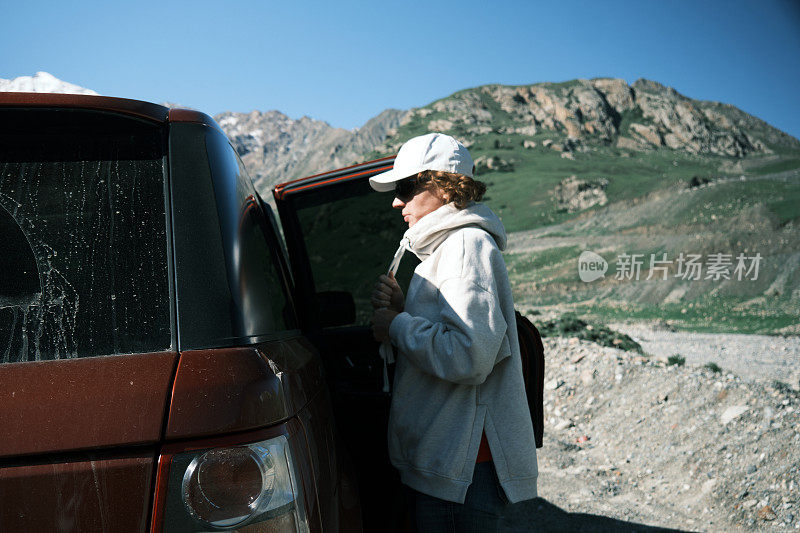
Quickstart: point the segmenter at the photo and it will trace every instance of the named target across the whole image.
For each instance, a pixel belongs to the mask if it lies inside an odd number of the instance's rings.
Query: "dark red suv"
[[[403,513],[393,502],[398,483],[385,451],[389,395],[382,391],[383,367],[368,327],[370,287],[385,269],[404,227],[386,198],[373,193],[365,179],[392,166],[389,158],[284,184],[274,190],[283,235],[270,207],[259,197],[234,149],[216,123],[205,114],[130,100],[89,96],[0,93],[0,391],[0,531],[357,531],[363,529],[386,531]],[[409,277],[414,266],[409,257],[399,278]]]

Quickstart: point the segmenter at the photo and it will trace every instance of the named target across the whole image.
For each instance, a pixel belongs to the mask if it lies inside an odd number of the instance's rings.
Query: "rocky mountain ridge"
[[[640,151],[663,147],[695,154],[724,156],[740,158],[750,154],[771,153],[770,145],[800,147],[800,142],[760,120],[730,105],[691,99],[655,81],[640,79],[631,85],[620,79],[598,78],[519,86],[489,85],[462,91],[424,107],[410,110],[401,123],[406,126],[416,123],[431,131],[449,131],[468,139],[492,133],[518,135],[532,138],[543,132],[562,139],[552,147],[568,151],[579,148],[587,143],[599,143],[629,150]],[[399,144],[390,138],[384,149],[391,152]]]
[[[216,117],[239,151],[262,191],[277,182],[352,164],[379,156],[394,154],[410,136],[432,131],[443,131],[458,137],[470,147],[483,136],[494,134],[516,136],[524,148],[533,148],[539,142],[571,159],[571,152],[585,152],[593,145],[611,146],[629,152],[669,149],[700,156],[718,156],[738,160],[746,157],[771,154],[776,147],[800,148],[799,141],[731,105],[691,99],[657,82],[641,79],[630,85],[620,79],[599,78],[518,86],[490,85],[464,90],[420,108],[385,111],[357,130],[346,131],[306,117],[295,121],[278,112],[224,113]],[[486,171],[513,172],[513,164],[494,154],[484,154],[480,165]]]
[[[371,152],[385,141],[389,132],[397,128],[406,112],[390,109],[371,119],[359,129],[349,130],[333,127],[325,122],[306,117],[294,120],[277,111],[241,113],[226,112],[214,117],[230,139],[242,158],[262,194],[276,183],[350,165],[363,159],[364,155]]]

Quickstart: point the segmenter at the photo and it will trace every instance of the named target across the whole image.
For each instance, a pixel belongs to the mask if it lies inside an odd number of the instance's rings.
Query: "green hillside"
[[[467,143],[478,166],[478,177],[489,185],[486,202],[499,214],[511,235],[507,260],[519,307],[569,309],[600,318],[619,320],[630,318],[667,320],[677,327],[706,331],[795,332],[800,318],[800,142],[730,105],[692,100],[656,83],[642,80],[629,87],[618,80],[575,80],[571,82],[520,87],[489,86],[462,91],[414,111],[374,157],[391,154],[408,138],[431,131],[444,131]],[[681,280],[672,264],[667,280],[614,280],[614,264],[619,254],[666,254],[669,260],[681,254],[761,254],[760,271],[757,280]],[[598,251],[610,264],[605,278],[588,284],[578,279],[577,260],[582,250]],[[593,188],[599,201],[582,208],[567,208],[555,190],[573,175],[580,188]]]

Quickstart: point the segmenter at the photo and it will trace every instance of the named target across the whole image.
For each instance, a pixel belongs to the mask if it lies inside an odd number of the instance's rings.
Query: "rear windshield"
[[[164,189],[164,143],[161,129],[143,121],[111,114],[73,110],[0,110],[0,240],[3,244],[0,267],[0,362],[5,363],[167,350],[171,344]]]

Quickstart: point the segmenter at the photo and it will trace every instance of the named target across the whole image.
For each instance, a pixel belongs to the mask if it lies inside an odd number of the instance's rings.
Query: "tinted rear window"
[[[262,209],[251,181],[241,161],[225,136],[216,129],[196,124],[176,123],[170,125],[170,153],[176,280],[180,350],[250,344],[287,335],[296,327],[292,308],[284,290],[284,281],[277,267],[280,249],[266,213]]]
[[[14,362],[167,350],[171,344],[164,189],[164,144],[161,128],[135,119],[97,112],[70,110],[0,110],[0,235],[4,250],[0,264],[4,273],[0,288],[0,362]]]

